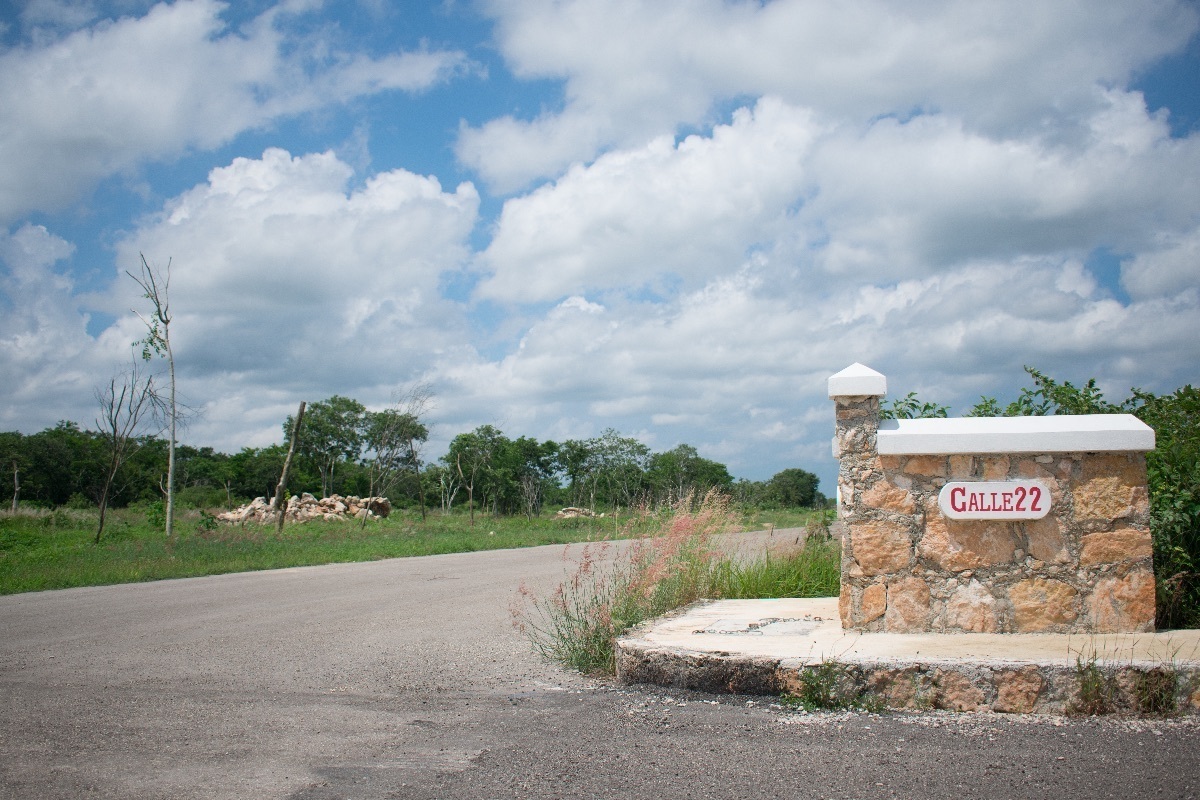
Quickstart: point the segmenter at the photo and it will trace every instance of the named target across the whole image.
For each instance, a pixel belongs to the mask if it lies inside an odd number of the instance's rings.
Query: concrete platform
[[[1200,629],[1140,634],[1078,635],[1040,634],[911,634],[846,632],[841,629],[837,598],[733,600],[703,602],[643,625],[618,641],[617,667],[619,680],[706,691],[757,694],[799,693],[821,675],[849,699],[889,708],[938,708],[1028,713],[1093,713],[1200,709]]]

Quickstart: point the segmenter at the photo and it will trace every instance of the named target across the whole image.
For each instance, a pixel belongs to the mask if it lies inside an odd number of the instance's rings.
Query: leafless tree
[[[97,429],[105,446],[106,464],[98,494],[99,520],[94,542],[99,544],[105,526],[107,505],[111,499],[118,473],[130,454],[140,429],[148,419],[161,415],[165,410],[155,391],[153,377],[143,375],[136,364],[129,371],[112,378],[106,386],[97,388],[96,395],[100,413],[96,420]]]
[[[133,311],[147,327],[147,336],[138,342],[142,347],[142,358],[148,361],[156,354],[167,359],[169,374],[169,395],[167,405],[167,413],[169,433],[168,454],[168,468],[164,493],[166,497],[166,533],[168,538],[173,537],[174,525],[175,478],[175,459],[178,413],[176,390],[175,364],[170,339],[170,328],[172,317],[169,305],[170,259],[164,272],[150,266],[143,254],[139,254],[141,262],[140,274],[127,273],[144,291],[143,297],[150,301],[151,308],[148,316],[144,316],[139,312]]]
[[[305,401],[301,401],[292,428],[288,450],[277,487],[273,503],[276,515],[277,527],[277,534],[282,535],[286,512],[286,503],[284,498],[289,470],[295,452],[304,415],[306,405]]]

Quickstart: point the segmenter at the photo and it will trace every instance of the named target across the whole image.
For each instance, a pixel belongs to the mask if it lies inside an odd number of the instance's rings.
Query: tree
[[[295,451],[304,416],[306,405],[305,401],[300,401],[289,439],[289,445],[275,493],[273,503],[277,524],[277,534],[282,536],[286,512],[286,502],[284,498],[289,471]]]
[[[117,476],[136,441],[136,434],[145,419],[161,410],[152,376],[142,376],[135,366],[128,372],[111,379],[106,386],[95,391],[101,413],[95,422],[106,452],[106,465],[96,497],[99,511],[98,526],[94,542],[99,543],[104,529],[107,510]]]
[[[16,431],[0,433],[0,463],[6,469],[11,468],[13,483],[13,492],[11,502],[11,510],[14,514],[18,509],[18,505],[21,486],[20,479],[20,471],[25,460],[22,434]]]
[[[425,517],[425,498],[420,476],[420,449],[429,437],[428,427],[419,419],[429,406],[432,395],[428,386],[422,385],[413,388],[395,400],[392,407],[376,412],[367,412],[365,442],[368,455],[367,462],[371,497],[390,493],[402,476],[411,473],[416,479],[423,521]],[[365,528],[366,515],[362,521]]]
[[[450,443],[448,452],[444,459],[445,463],[455,471],[463,488],[467,489],[470,520],[474,525],[475,495],[478,488],[488,488],[488,471],[497,455],[500,443],[507,440],[501,431],[491,425],[481,425],[471,432],[460,434]]]
[[[127,273],[144,291],[143,297],[150,301],[151,309],[148,318],[134,311],[147,328],[147,336],[139,342],[142,346],[142,358],[148,361],[156,354],[167,359],[169,373],[169,395],[167,410],[169,432],[168,459],[165,493],[166,500],[165,517],[166,536],[173,538],[175,495],[175,453],[177,437],[178,407],[177,401],[175,364],[170,338],[170,326],[172,319],[169,305],[170,259],[164,274],[150,266],[143,254],[139,254],[141,261],[140,274]]]
[[[636,439],[621,436],[615,429],[609,428],[604,431],[601,436],[588,442],[592,455],[588,462],[592,489],[593,507],[598,493],[612,509],[622,505],[627,507],[633,505],[642,489],[646,466],[650,451],[648,447]]]
[[[880,410],[880,419],[886,419],[946,418],[950,407],[928,402],[923,402],[918,399],[916,392],[911,392],[903,398],[898,398],[892,401],[890,405],[883,405]]]
[[[335,478],[339,465],[358,461],[364,446],[363,430],[365,426],[366,408],[359,402],[350,398],[334,395],[326,400],[312,404],[308,409],[306,424],[301,431],[298,446],[299,452],[314,463],[320,475],[322,496],[331,496],[335,490]],[[289,435],[294,423],[293,417],[289,416],[283,425],[285,436]]]
[[[817,490],[819,479],[817,475],[798,468],[788,468],[774,475],[768,483],[768,498],[782,507],[803,508],[814,508],[823,504],[824,498]]]
[[[733,479],[724,464],[701,457],[695,447],[687,444],[680,444],[672,450],[650,456],[646,472],[646,482],[652,489],[658,502],[670,504],[690,495],[702,496],[712,488],[727,490],[733,485]]]

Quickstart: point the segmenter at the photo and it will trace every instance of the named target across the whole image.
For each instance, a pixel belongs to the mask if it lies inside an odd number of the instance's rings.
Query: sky
[[[790,466],[817,472],[828,495],[835,482],[828,376],[857,361],[886,374],[892,398],[913,391],[962,413],[982,395],[1013,399],[1031,365],[1063,381],[1095,378],[1113,400],[1135,387],[1161,393],[1200,380],[1200,5],[1192,0],[1067,1],[885,0],[477,0],[409,1],[11,0],[0,2],[0,429],[34,433],[65,419],[94,427],[96,387],[132,365],[148,308],[132,278],[141,258],[170,273],[171,332],[181,397],[192,413],[182,441],[229,452],[283,441],[282,422],[300,403],[348,395],[377,410],[417,383],[433,390],[431,457],[459,433],[491,423],[513,438],[588,439],[611,427],[659,452],[687,442],[738,476],[761,481]]]

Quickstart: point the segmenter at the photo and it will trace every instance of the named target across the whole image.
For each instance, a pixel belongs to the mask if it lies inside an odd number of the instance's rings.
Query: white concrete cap
[[[877,451],[882,455],[955,454],[978,453],[1040,453],[1063,452],[1150,451],[1155,447],[1155,431],[1136,417],[1127,414],[1015,417],[975,417],[940,419],[884,420],[880,424],[877,439]]]
[[[857,362],[828,378],[828,394],[830,398],[842,396],[874,396],[883,397],[887,394],[886,377],[880,373],[860,363]]]

